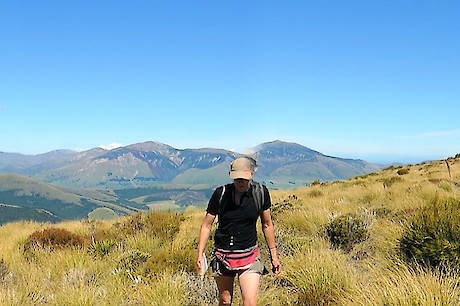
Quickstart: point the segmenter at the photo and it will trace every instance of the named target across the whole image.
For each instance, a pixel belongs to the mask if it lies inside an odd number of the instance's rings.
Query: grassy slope
[[[94,209],[101,207],[107,207],[121,214],[131,214],[138,209],[147,209],[147,205],[137,205],[137,207],[131,209],[115,204],[119,201],[115,194],[93,191],[70,189],[60,188],[37,180],[22,176],[11,174],[0,174],[0,204],[5,205],[3,210],[4,214],[0,218],[0,224],[6,222],[20,219],[19,216],[24,215],[28,219],[40,221],[56,221],[66,219],[74,219],[85,218]],[[7,207],[6,205],[11,205],[16,208]]]
[[[6,205],[0,204],[0,224],[3,224],[9,222],[24,220],[35,220],[41,222],[57,222],[62,220],[59,218],[43,210],[26,208],[21,207],[13,205]]]
[[[273,212],[280,254],[284,270],[281,276],[266,275],[262,280],[259,305],[271,305],[456,305],[460,305],[460,277],[456,274],[440,277],[437,273],[410,269],[398,259],[397,245],[405,224],[420,208],[436,199],[460,197],[460,159],[449,161],[450,175],[445,160],[385,170],[379,173],[343,181],[284,191],[272,191]],[[106,257],[93,257],[88,251],[90,244],[79,250],[35,251],[32,261],[27,259],[19,246],[30,234],[49,225],[41,223],[19,222],[0,226],[0,254],[3,261],[0,265],[0,304],[96,305],[165,305],[210,305],[215,297],[215,284],[208,274],[202,282],[192,274],[199,228],[204,214],[204,209],[189,209],[178,219],[176,214],[152,216],[145,220],[122,218],[117,221],[87,222],[72,221],[55,225],[88,238],[92,236],[97,240],[114,239],[118,243]],[[357,213],[367,220],[370,232],[370,238],[357,245],[348,253],[332,248],[324,235],[324,227],[333,217],[350,212]],[[149,258],[144,266],[140,266],[131,273],[114,273],[122,258],[128,254],[148,254]],[[145,221],[151,224],[161,224],[152,232],[145,232]],[[235,306],[241,303],[241,295],[235,290]],[[267,263],[265,244],[261,235],[263,258]],[[150,274],[145,272],[145,267],[151,267]],[[208,243],[208,254],[212,246]]]

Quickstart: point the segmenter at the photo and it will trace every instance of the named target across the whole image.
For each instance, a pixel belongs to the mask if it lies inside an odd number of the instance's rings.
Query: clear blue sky
[[[397,161],[412,162],[450,157],[460,152],[460,1],[207,1],[116,1],[112,0],[82,1],[19,1],[0,1],[0,151],[38,154],[57,149],[85,150],[103,145],[126,145],[150,140],[165,143],[180,149],[210,147],[230,149],[243,153],[253,146],[276,139],[298,143],[328,155],[385,162]]]

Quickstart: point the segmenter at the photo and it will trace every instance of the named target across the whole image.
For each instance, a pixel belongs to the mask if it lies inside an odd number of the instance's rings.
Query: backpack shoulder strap
[[[252,183],[253,187],[254,186],[252,190],[252,194],[259,214],[262,212],[262,208],[265,200],[264,198],[264,194],[263,185],[258,182],[254,181]]]
[[[221,208],[222,204],[221,206],[222,200],[223,199],[226,189],[226,185],[222,185],[221,188],[222,186],[222,191],[219,199],[218,206],[218,211],[219,215],[220,215],[222,211]]]

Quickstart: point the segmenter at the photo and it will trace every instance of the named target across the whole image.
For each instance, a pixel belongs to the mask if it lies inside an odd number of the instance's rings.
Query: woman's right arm
[[[202,257],[206,247],[206,244],[209,238],[212,227],[212,225],[214,221],[216,216],[209,213],[207,213],[202,223],[200,230],[199,241],[197,259],[196,264],[197,274],[199,274],[201,270],[203,262],[203,257]]]

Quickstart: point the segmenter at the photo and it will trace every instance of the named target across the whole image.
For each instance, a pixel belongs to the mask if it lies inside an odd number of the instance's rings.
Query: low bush
[[[409,173],[409,169],[405,168],[402,168],[398,170],[397,173],[399,175],[404,175]]]
[[[139,250],[134,250],[129,252],[122,255],[118,261],[115,269],[113,274],[120,274],[126,276],[135,282],[139,282],[144,275],[145,275],[144,270],[145,265],[151,255],[147,253],[143,252]]]
[[[365,221],[363,217],[361,217],[356,214],[346,214],[337,217],[330,222],[326,227],[326,233],[332,245],[337,248],[340,248],[346,252],[351,251],[354,245],[361,242],[365,241],[369,236],[368,225]]]

